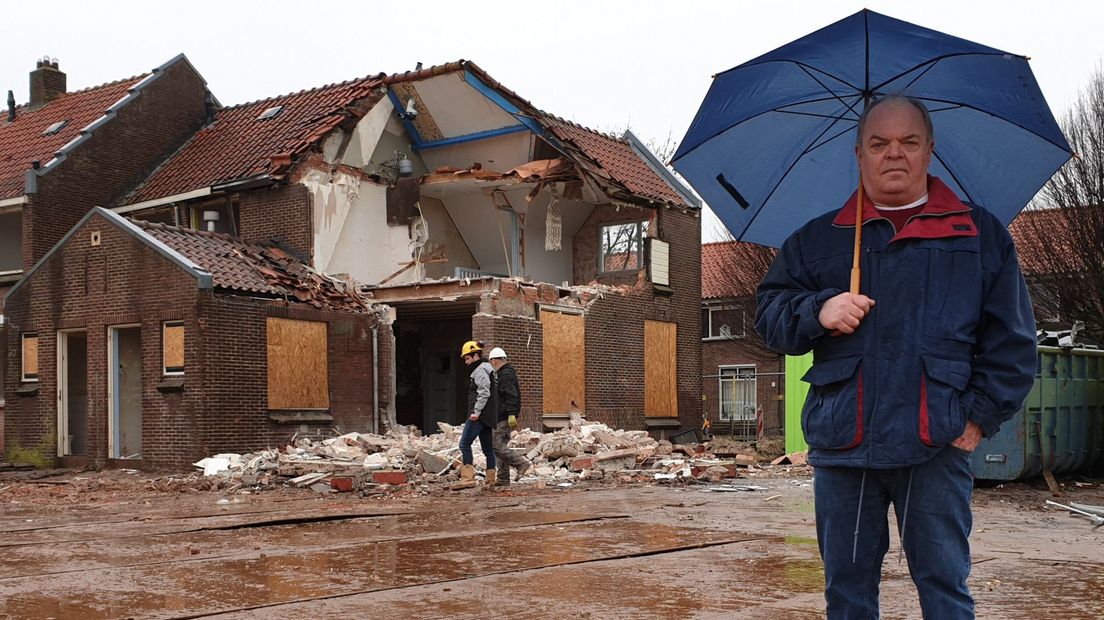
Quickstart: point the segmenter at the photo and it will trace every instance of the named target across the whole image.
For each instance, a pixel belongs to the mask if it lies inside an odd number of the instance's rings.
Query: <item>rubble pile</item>
[[[463,427],[438,423],[440,432],[424,437],[415,427],[400,427],[381,435],[352,432],[320,441],[297,437],[284,447],[247,454],[217,454],[194,463],[206,476],[221,478],[223,487],[239,488],[284,484],[321,491],[362,491],[383,486],[444,483],[456,480],[461,459],[458,444]],[[647,432],[612,429],[603,423],[587,421],[575,414],[566,428],[544,434],[525,428],[514,433],[509,446],[534,464],[519,482],[546,485],[570,486],[578,480],[614,479],[618,481],[692,479],[713,481],[739,477],[738,467],[755,467],[755,458],[744,454],[722,460],[707,451],[708,444],[677,444],[649,437]],[[473,449],[477,471],[485,470],[485,460],[477,443]]]

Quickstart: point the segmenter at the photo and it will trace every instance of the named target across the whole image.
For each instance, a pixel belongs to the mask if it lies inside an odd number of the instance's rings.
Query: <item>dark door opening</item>
[[[463,343],[471,339],[471,318],[442,318],[420,317],[405,320],[400,306],[398,319],[393,325],[396,335],[396,416],[399,424],[417,426],[425,435],[438,432],[437,421],[455,425],[462,424],[466,417],[468,370],[458,354]]]
[[[59,337],[59,376],[60,380],[59,399],[59,456],[80,456],[87,455],[88,377],[87,336],[85,332],[60,332]]]

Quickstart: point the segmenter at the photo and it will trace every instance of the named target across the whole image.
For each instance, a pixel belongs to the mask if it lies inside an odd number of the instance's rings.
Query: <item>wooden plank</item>
[[[163,363],[165,372],[182,372],[184,369],[184,324],[165,324],[163,327]]]
[[[23,377],[27,379],[33,379],[38,377],[38,335],[24,335],[22,339],[22,367]]]
[[[540,315],[543,331],[543,412],[557,414],[567,413],[574,410],[585,412],[585,324],[583,315],[556,312],[542,309]]]
[[[268,409],[329,409],[328,378],[327,322],[320,322],[267,317],[268,398]]]
[[[645,320],[644,329],[645,405],[645,417],[677,417],[676,346],[677,324],[671,323]]]

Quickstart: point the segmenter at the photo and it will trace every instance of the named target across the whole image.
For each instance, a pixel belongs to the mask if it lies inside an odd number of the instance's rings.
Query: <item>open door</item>
[[[58,333],[58,408],[57,436],[58,442],[58,456],[87,456],[88,371],[87,334],[83,331],[64,331]]]
[[[118,459],[140,458],[142,447],[142,394],[141,333],[140,326],[109,327],[109,458]]]

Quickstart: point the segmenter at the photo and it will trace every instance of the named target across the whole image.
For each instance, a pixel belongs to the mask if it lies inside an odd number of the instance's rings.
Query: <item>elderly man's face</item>
[[[919,199],[927,192],[927,173],[934,145],[928,138],[928,133],[921,113],[907,102],[887,102],[874,109],[867,118],[861,144],[856,150],[864,187],[872,201],[882,206],[901,206]]]

